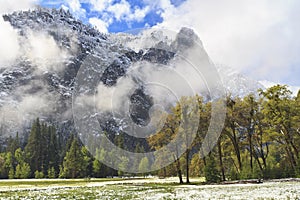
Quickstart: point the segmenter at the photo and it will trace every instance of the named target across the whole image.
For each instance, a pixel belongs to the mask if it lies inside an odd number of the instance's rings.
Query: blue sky
[[[68,9],[78,18],[86,23],[90,23],[102,32],[123,32],[129,30],[155,26],[177,31],[184,26],[192,28],[196,31],[203,43],[205,48],[213,62],[229,67],[250,77],[257,80],[266,80],[277,83],[300,86],[300,58],[299,54],[300,50],[300,28],[299,24],[300,14],[300,0],[280,0],[276,1],[270,0],[245,0],[241,1],[237,0],[65,0],[25,0],[28,1],[39,1],[40,5],[47,7],[63,8]]]
[[[129,30],[143,28],[147,27],[151,27],[163,21],[161,15],[164,11],[164,8],[155,4],[149,5],[149,1],[137,0],[110,0],[89,1],[85,0],[81,1],[77,0],[69,0],[65,1],[59,0],[42,0],[39,2],[41,6],[51,8],[60,8],[62,7],[70,10],[75,16],[81,20],[86,23],[90,23],[96,27],[97,23],[93,24],[91,18],[100,20],[107,24],[106,30],[101,31],[114,32],[125,32]],[[118,20],[115,16],[117,12],[121,14],[122,10],[116,10],[112,9],[114,5],[119,5],[124,7],[124,5],[129,5],[129,11],[125,8],[123,17],[122,15]],[[175,8],[181,5],[185,0],[171,0],[170,3]],[[107,3],[103,10],[97,8],[96,4],[100,4],[107,1]],[[134,15],[136,10],[141,11],[141,17],[135,16],[129,17],[132,15]],[[77,8],[73,5],[78,5]],[[102,27],[97,27],[101,30]]]

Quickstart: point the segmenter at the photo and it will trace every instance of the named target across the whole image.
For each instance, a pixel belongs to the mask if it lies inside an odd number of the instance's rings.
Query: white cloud
[[[130,8],[130,4],[125,0],[121,0],[120,2],[109,6],[107,9],[107,10],[113,14],[117,21],[119,21],[124,18],[124,17],[129,15],[131,12]]]
[[[34,65],[38,67],[38,69],[37,73],[45,72],[51,70],[60,71],[65,68],[64,67],[63,63],[69,59],[69,56],[68,52],[60,48],[55,41],[54,38],[45,33],[30,32],[28,35],[28,39],[26,41],[27,44],[25,46],[24,53]]]
[[[11,25],[7,22],[4,22],[2,18],[0,20],[0,46],[0,68],[4,67],[14,61],[19,54],[20,48],[19,43],[19,39],[17,31],[13,29]]]
[[[21,10],[25,10],[33,7],[38,1],[38,0],[5,0],[1,0],[0,14],[14,12],[12,11]]]
[[[15,93],[18,97],[18,101],[11,96],[6,99],[6,103],[0,107],[0,126],[6,125],[9,130],[5,130],[6,133],[11,134],[16,131],[23,131],[23,125],[30,125],[36,117],[46,116],[52,111],[56,109],[56,102],[58,98],[47,90],[46,87],[42,81],[31,81],[30,85],[22,86],[16,89]],[[37,86],[43,87],[38,93],[30,94],[25,92]]]
[[[93,6],[93,10],[95,10],[99,12],[101,12],[105,10],[108,6],[112,4],[112,0],[90,0],[89,3]]]
[[[26,38],[19,36],[18,31],[11,26],[9,22],[5,22],[1,16],[0,18],[0,68],[11,66],[16,60],[19,56],[27,56],[32,63],[38,67],[38,71],[41,72],[51,70],[59,70],[63,69],[62,64],[65,61],[70,57],[67,51],[60,49],[54,39],[47,34],[34,32],[29,32]],[[36,0],[25,0],[20,3],[15,0],[5,2],[0,9],[0,14],[6,13],[10,13],[16,10],[25,10],[29,9],[33,7]],[[77,9],[76,7],[73,9]]]
[[[170,0],[143,0],[143,1],[150,9],[151,10],[155,11],[156,9],[157,14],[162,15],[168,13],[172,13],[174,12],[176,8],[175,7],[171,2]]]
[[[98,92],[96,97],[97,103],[97,108],[102,111],[108,111],[124,109],[124,106],[127,105],[128,101],[128,95],[134,88],[134,83],[131,79],[127,78],[123,78],[119,80],[118,81],[115,87],[108,87],[102,84],[98,84],[97,92]]]
[[[76,12],[80,11],[81,7],[81,5],[79,1],[80,0],[68,0],[67,2],[69,6],[72,11]]]
[[[10,64],[15,60],[20,53],[19,38],[17,31],[13,29],[13,27],[7,22],[5,22],[1,15],[0,20],[0,45],[0,68]],[[0,15],[13,12],[14,11],[19,10],[23,10],[28,9],[33,7],[36,2],[36,0],[21,0],[23,1],[15,0],[1,0]]]
[[[95,106],[98,110],[103,112],[112,111],[126,110],[125,107],[128,106],[129,94],[133,94],[132,93],[136,87],[134,83],[131,79],[127,77],[122,77],[124,78],[119,79],[115,87],[110,87],[106,86],[101,83],[98,85],[96,94],[94,95],[82,95],[78,97],[74,100],[76,105],[80,105],[84,107],[89,106]]]
[[[243,72],[246,72],[257,78],[264,79],[268,78],[274,81],[278,81],[284,78],[288,78],[292,69],[290,66],[300,64],[300,58],[298,55],[300,51],[300,29],[299,22],[300,14],[299,10],[300,6],[300,2],[295,0],[285,1],[281,0],[277,1],[268,0],[264,1],[256,0],[246,0],[242,1],[234,0],[212,0],[208,1],[204,0],[188,0],[176,9],[168,4],[170,0],[164,0],[160,5],[166,8],[162,15],[164,22],[158,26],[176,30],[183,26],[193,27],[201,38],[208,53],[214,62],[224,64]],[[154,4],[158,5],[160,1],[154,1]]]
[[[104,22],[106,21],[96,18],[90,18],[89,21],[89,23],[97,28],[100,32],[104,33],[108,33],[108,30],[109,22]]]
[[[101,27],[100,30],[107,30],[108,26],[116,20],[117,21],[125,21],[129,23],[134,22],[142,22],[145,17],[151,9],[151,5],[147,5],[144,7],[140,8],[136,6],[135,7],[125,0],[121,0],[120,2],[116,3],[112,0],[90,0],[89,2],[92,6],[93,10],[101,13],[102,15],[101,19],[97,21],[95,17],[91,18],[90,21],[91,24],[94,25],[98,24],[97,27]]]
[[[122,2],[111,5],[107,8],[107,11],[111,12],[117,21],[124,20],[128,22],[136,21],[138,22],[142,21],[147,14],[150,10],[150,6],[146,6],[142,8],[136,7],[133,9],[131,9],[131,5],[126,0],[122,0],[120,1]]]
[[[85,9],[82,8],[79,0],[67,0],[66,2],[68,6],[69,7],[71,12],[77,17],[79,18],[81,17],[85,17],[86,13]]]
[[[129,14],[126,18],[127,21],[136,21],[138,22],[143,21],[143,20],[147,14],[150,10],[150,7],[148,6],[145,7],[141,9],[140,8],[136,8],[133,12]]]

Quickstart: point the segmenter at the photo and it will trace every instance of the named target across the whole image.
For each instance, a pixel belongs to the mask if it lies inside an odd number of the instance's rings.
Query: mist
[[[32,121],[38,117],[43,119],[49,117],[52,112],[56,109],[57,104],[58,96],[48,92],[47,88],[44,83],[40,80],[33,80],[27,85],[21,86],[16,89],[13,94],[2,98],[5,103],[0,108],[0,126],[5,127],[2,134],[16,134],[17,131],[22,133],[24,128],[31,126]]]
[[[12,64],[20,54],[20,50],[21,48],[19,43],[20,38],[17,32],[9,23],[4,21],[2,15],[5,14],[10,13],[17,10],[23,10],[32,8],[37,1],[35,0],[21,0],[23,1],[15,0],[2,0],[1,2],[0,13],[0,45],[0,69],[8,66]]]
[[[210,60],[202,45],[201,41],[197,38],[193,40],[194,46],[181,47],[185,44],[176,44],[176,37],[177,33],[169,33],[165,34],[163,31],[147,30],[144,35],[132,36],[134,35],[120,34],[110,36],[118,42],[116,43],[122,43],[125,47],[129,47],[137,52],[141,49],[146,49],[152,47],[157,47],[158,49],[171,50],[171,46],[177,45],[173,51],[177,51],[174,59],[171,59],[167,65],[142,61],[133,63],[127,71],[125,76],[119,78],[115,86],[106,86],[101,82],[96,88],[95,94],[82,94],[75,100],[75,104],[86,105],[89,107],[97,108],[93,112],[105,113],[107,112],[118,113],[127,117],[129,111],[131,95],[138,89],[143,89],[146,95],[150,96],[153,100],[153,106],[167,112],[173,106],[184,96],[193,96],[197,94],[217,96],[211,89],[215,89],[220,86],[219,78],[214,65]],[[161,46],[158,45],[162,40],[166,43]],[[184,37],[190,37],[186,35]]]
[[[64,63],[66,63],[69,59],[71,57],[68,51],[60,48],[56,42],[53,37],[44,32],[35,32],[31,31],[28,33],[28,37],[24,43],[23,49],[24,53],[21,55],[25,55],[33,65],[37,67],[37,73],[43,73],[49,71],[63,71],[64,67],[65,67]]]
[[[240,1],[232,0],[224,1],[213,0],[209,1],[203,0],[187,0],[178,7],[167,9],[162,13],[163,22],[156,27],[178,31],[183,24],[188,27],[194,28],[202,40],[206,50],[214,62],[233,69],[238,72],[246,74],[252,78],[258,80],[266,80],[278,83],[285,83],[291,85],[299,85],[299,78],[294,74],[299,74],[299,67],[300,60],[298,55],[300,48],[299,35],[300,31],[299,20],[299,1],[276,1],[268,0],[264,1],[256,0],[250,0]]]
[[[21,35],[19,30],[13,28],[9,22],[5,22],[1,15],[0,20],[0,73],[0,81],[4,82],[10,79],[12,73],[21,74],[29,79],[21,83],[15,82],[9,83],[8,89],[3,88],[0,94],[0,123],[1,131],[0,135],[7,134],[14,134],[18,131],[22,133],[25,127],[30,127],[33,120],[38,117],[43,118],[47,118],[54,112],[59,109],[58,101],[62,94],[53,92],[49,92],[49,86],[45,79],[47,73],[52,73],[57,74],[63,71],[77,49],[76,42],[76,37],[67,30],[50,30],[60,34],[66,34],[70,39],[71,43],[71,47],[67,48],[57,43],[53,36],[49,34],[47,30],[24,29]],[[34,1],[9,1],[5,6],[0,9],[0,14],[9,13],[13,11],[34,8]]]
[[[19,36],[16,30],[13,29],[8,22],[5,22],[1,16],[0,19],[0,44],[1,42],[0,49],[0,69],[12,64],[19,55],[20,51],[19,40]]]

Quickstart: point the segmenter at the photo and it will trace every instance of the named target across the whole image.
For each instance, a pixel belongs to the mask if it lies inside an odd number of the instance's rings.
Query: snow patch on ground
[[[29,185],[33,181],[41,182],[46,180],[24,180],[28,181],[28,185],[23,185],[20,187],[0,187],[0,200],[1,198],[1,193],[4,194],[8,192],[13,192],[10,194],[21,195],[23,191],[27,195],[28,199],[34,198],[45,199],[45,198],[58,199],[63,196],[68,197],[73,194],[78,198],[86,198],[109,199],[118,199],[118,197],[129,197],[132,199],[146,199],[150,200],[155,199],[235,199],[239,200],[244,199],[300,199],[300,182],[298,181],[281,182],[275,181],[265,182],[261,184],[243,184],[221,185],[170,185],[170,183],[176,183],[178,182],[177,178],[161,179],[157,178],[141,179],[131,179],[102,181],[96,182],[92,182],[84,181],[77,185],[68,184],[68,182],[73,180],[61,180],[64,185],[53,185],[49,187],[41,186]],[[9,180],[5,180],[4,181],[9,182]],[[165,185],[161,183],[166,183]]]

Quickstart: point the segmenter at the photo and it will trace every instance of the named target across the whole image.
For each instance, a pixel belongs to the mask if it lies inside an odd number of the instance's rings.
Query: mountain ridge
[[[23,55],[17,59],[15,63],[7,67],[0,67],[0,108],[2,115],[2,127],[6,127],[6,131],[11,133],[28,126],[36,116],[59,125],[61,132],[75,132],[72,120],[72,97],[76,75],[87,59],[92,56],[89,64],[81,72],[88,75],[92,71],[94,75],[86,76],[85,80],[92,81],[100,81],[104,88],[114,87],[120,84],[120,80],[132,75],[132,81],[136,85],[134,98],[130,98],[131,117],[137,124],[144,125],[149,121],[149,116],[142,113],[147,113],[153,104],[147,91],[143,90],[144,86],[141,79],[135,74],[129,74],[131,67],[138,63],[147,66],[147,62],[151,64],[150,70],[155,69],[155,75],[159,75],[159,70],[166,72],[179,60],[177,53],[185,51],[196,43],[202,48],[202,42],[192,29],[184,28],[171,39],[165,36],[163,32],[157,31],[150,32],[150,37],[146,36],[146,41],[149,37],[151,41],[147,47],[133,49],[128,45],[124,45],[127,39],[135,40],[144,45],[143,36],[135,35],[102,34],[94,28],[81,22],[73,17],[68,11],[52,9],[39,8],[31,11],[22,11],[4,15],[4,20],[8,22],[18,31]],[[255,86],[249,89],[249,82],[247,78],[238,74],[228,78],[224,71],[223,81],[229,92],[234,96],[242,96],[254,91],[262,85],[249,81]],[[44,49],[46,49],[43,55],[49,56],[49,60],[44,60],[43,56],[35,56]],[[107,124],[107,130],[113,132],[115,128],[110,129],[115,122]],[[85,93],[94,92],[90,87]],[[205,60],[209,59],[203,49]],[[138,67],[142,71],[147,67]],[[44,42],[51,46],[44,46]],[[47,54],[53,50],[54,54]],[[208,60],[212,67],[215,66]],[[123,123],[121,118],[118,123]],[[98,84],[93,86],[99,88]]]

